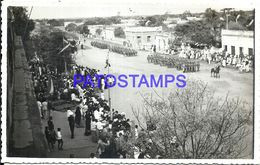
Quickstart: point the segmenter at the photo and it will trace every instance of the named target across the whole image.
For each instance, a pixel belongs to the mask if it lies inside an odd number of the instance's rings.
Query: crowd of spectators
[[[99,70],[93,69],[86,67],[76,65],[72,66],[70,73],[64,73],[60,74],[55,71],[51,71],[47,66],[37,61],[30,63],[30,67],[39,111],[42,120],[46,120],[47,124],[44,131],[50,151],[54,151],[55,142],[57,141],[59,150],[63,150],[63,141],[61,128],[57,128],[56,132],[53,122],[52,112],[54,109],[52,103],[59,100],[63,100],[74,105],[75,108],[68,108],[66,109],[72,140],[74,137],[74,127],[85,127],[84,132],[81,136],[92,136],[91,140],[97,144],[97,148],[96,153],[91,153],[90,157],[95,158],[150,158],[145,154],[144,149],[136,151],[137,147],[135,147],[135,152],[131,152],[128,150],[131,139],[137,139],[139,134],[138,126],[133,124],[126,116],[124,112],[120,113],[116,110],[110,108],[108,102],[104,96],[104,91],[108,88],[103,85],[98,88],[93,88],[89,86],[83,88],[83,84],[77,84],[75,88],[73,85],[73,78],[74,74],[91,75],[92,81],[96,84],[103,79],[97,79],[96,74],[99,74]]]

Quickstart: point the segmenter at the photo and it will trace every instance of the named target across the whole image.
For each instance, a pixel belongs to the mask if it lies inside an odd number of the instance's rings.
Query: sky
[[[36,3],[29,3],[28,8],[29,10],[32,5],[33,7],[31,17],[32,19],[51,18],[76,18],[95,17],[99,17],[114,16],[119,14],[122,16],[147,15],[163,14],[167,12],[173,14],[178,14],[182,13],[187,10],[193,13],[196,12],[203,12],[207,8],[211,8],[217,10],[228,7],[245,10],[252,10],[255,5],[255,0],[232,0],[234,1],[226,0],[105,0],[76,0],[72,1],[64,0],[49,0],[53,3],[48,4],[46,1],[42,1]]]

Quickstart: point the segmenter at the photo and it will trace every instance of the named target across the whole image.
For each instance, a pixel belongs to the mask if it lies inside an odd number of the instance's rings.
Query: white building
[[[160,33],[162,31],[162,27],[130,27],[125,29],[126,39],[132,46],[133,48],[138,49],[142,49],[147,50],[151,49],[151,46],[154,45],[155,45],[155,38],[156,34]]]
[[[171,34],[167,33],[160,33],[156,35],[155,38],[156,52],[165,53],[169,48],[169,41],[171,37]]]
[[[102,37],[107,40],[112,40],[110,41],[114,40],[115,36],[114,35],[114,31],[115,27],[105,27],[102,32]]]
[[[221,31],[222,41],[222,49],[226,50],[229,53],[233,55],[241,55],[239,54],[248,55],[253,55],[254,53],[254,32],[252,31],[231,30],[230,30],[223,30]]]

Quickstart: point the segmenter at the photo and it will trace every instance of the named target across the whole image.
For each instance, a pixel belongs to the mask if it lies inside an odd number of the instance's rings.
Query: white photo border
[[[249,5],[253,8],[255,8],[255,57],[254,92],[254,158],[252,159],[98,159],[76,158],[29,158],[11,157],[7,157],[7,150],[6,143],[7,145],[6,132],[6,123],[7,115],[6,117],[7,101],[6,95],[7,93],[7,45],[7,7],[10,6],[69,6],[73,7],[80,6],[84,6],[83,2],[87,2],[89,3],[93,2],[97,3],[108,2],[108,1],[104,0],[78,0],[76,1],[70,0],[5,0],[2,3],[1,11],[2,10],[1,16],[2,20],[2,51],[1,49],[2,57],[2,64],[1,68],[2,72],[2,97],[1,126],[2,131],[1,140],[2,146],[1,151],[2,163],[52,163],[67,163],[104,164],[126,164],[139,163],[160,164],[164,163],[166,164],[181,163],[185,164],[192,163],[223,164],[260,164],[260,84],[260,18],[259,20],[260,14],[259,1],[255,0],[250,0]],[[131,0],[109,0],[110,4],[110,2],[117,3],[122,3],[131,2]],[[168,1],[166,0],[142,0],[142,2],[149,2],[160,3]],[[241,0],[232,0],[232,3],[239,3]],[[194,4],[197,1],[193,1]],[[205,0],[205,4],[207,1]]]

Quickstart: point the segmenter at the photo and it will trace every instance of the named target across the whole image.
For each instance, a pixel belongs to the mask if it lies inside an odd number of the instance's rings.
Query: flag
[[[245,26],[248,27],[249,27],[253,24],[254,20],[255,19],[251,20],[251,22],[247,25]]]
[[[66,45],[58,54],[62,53],[64,50],[68,48],[71,44],[70,43]]]
[[[236,18],[236,22],[237,22],[241,15],[239,13]]]
[[[67,44],[70,42],[68,41],[63,37],[63,42],[65,42]]]
[[[54,93],[54,89],[53,82],[52,78],[49,78],[49,94],[53,95],[52,94]]]
[[[145,26],[149,26],[147,25],[152,21],[148,20],[145,24]]]

